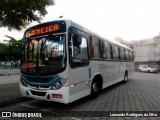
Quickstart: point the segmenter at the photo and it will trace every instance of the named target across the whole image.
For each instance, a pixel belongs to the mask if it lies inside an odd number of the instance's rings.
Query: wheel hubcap
[[[125,81],[129,80],[128,79],[127,75],[126,77],[125,75]]]
[[[96,93],[98,92],[98,85],[99,84],[95,83],[93,85],[93,92]]]

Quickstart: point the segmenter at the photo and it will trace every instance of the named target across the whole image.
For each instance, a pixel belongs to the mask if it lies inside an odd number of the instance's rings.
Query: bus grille
[[[55,78],[52,77],[48,78],[45,78],[41,77],[43,78],[39,77],[26,77],[29,82],[42,83],[47,83],[51,81],[51,80]]]
[[[40,96],[45,96],[46,92],[40,92],[31,90],[31,92],[33,95]]]
[[[27,85],[31,88],[38,89],[36,88],[41,89],[46,89],[46,90],[50,89],[51,86],[47,86],[35,85],[29,84]]]

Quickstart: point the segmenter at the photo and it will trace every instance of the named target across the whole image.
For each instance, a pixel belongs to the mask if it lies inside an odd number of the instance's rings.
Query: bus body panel
[[[65,83],[63,87],[57,90],[53,90],[48,88],[49,89],[44,89],[32,87],[33,86],[24,87],[21,83],[19,84],[20,88],[21,95],[27,97],[38,99],[43,100],[52,101],[68,104],[69,102],[69,79],[68,70],[66,67],[66,70],[60,74],[55,75],[58,76],[60,76],[62,78],[66,78],[64,77],[68,78],[67,82]],[[58,98],[57,96],[57,98],[52,96],[52,94],[58,95],[62,95],[62,98]],[[44,79],[50,77],[48,76],[43,76],[44,80],[46,80]],[[32,94],[35,92],[40,93],[38,94]],[[41,93],[45,93],[46,94],[42,96]],[[29,76],[32,77],[36,77],[34,76]],[[49,99],[48,97],[49,94]],[[23,77],[23,74],[22,75]]]
[[[57,90],[38,90],[26,87],[24,87],[20,82],[19,87],[20,85],[20,91],[22,96],[33,98],[43,100],[52,101],[68,104],[69,102],[69,96],[68,98],[69,94],[69,87],[62,87],[61,89]],[[45,95],[43,96],[34,95],[30,92],[33,91],[41,93],[45,92]],[[64,97],[61,99],[57,98],[53,98],[52,95],[53,94],[60,94]],[[47,97],[49,94],[50,98],[48,99]]]
[[[86,87],[87,85],[86,84],[88,83],[83,82],[85,83],[79,83],[78,87],[79,86],[78,90],[79,88],[80,91],[70,94],[69,99],[69,101],[70,103],[75,101],[86,96],[90,95],[90,89],[89,88],[87,89],[82,90],[83,87],[87,88]],[[77,88],[71,88],[70,86],[70,91],[74,91],[73,90],[77,91]],[[82,88],[80,88],[81,86]]]
[[[72,102],[87,95],[89,95],[89,86],[88,84],[90,80],[88,74],[88,66],[84,67],[80,67],[71,69],[73,68],[70,68],[69,72],[70,80],[69,78],[70,84],[69,86],[70,90],[69,89],[70,93],[69,91],[70,95],[70,102]]]
[[[104,61],[105,66],[106,65],[103,73],[104,73],[103,85],[104,84],[106,84],[114,80],[114,63],[110,61]]]

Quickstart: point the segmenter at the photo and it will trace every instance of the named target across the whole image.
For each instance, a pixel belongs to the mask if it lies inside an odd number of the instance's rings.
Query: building
[[[135,58],[135,62],[159,62],[160,60],[160,43],[159,43],[154,39],[156,38],[149,38],[151,39],[142,40],[137,42],[135,46],[136,57]]]
[[[160,65],[160,36],[155,36],[155,37],[147,39],[140,40],[134,41],[134,40],[127,43],[125,42],[127,41],[120,41],[120,40],[117,42],[121,42],[121,43],[126,45],[135,51],[134,58],[135,65],[135,69],[137,70],[140,64],[153,64],[157,66]]]

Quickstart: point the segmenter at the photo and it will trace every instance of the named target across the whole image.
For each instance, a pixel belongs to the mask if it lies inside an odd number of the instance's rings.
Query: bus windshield
[[[54,35],[41,38],[39,38],[28,40],[28,39],[23,41],[22,50],[22,65],[21,72],[23,73],[35,75],[50,75],[55,74],[65,69],[66,63],[65,40],[66,42],[65,38],[66,38],[64,34],[60,34],[62,35]]]

